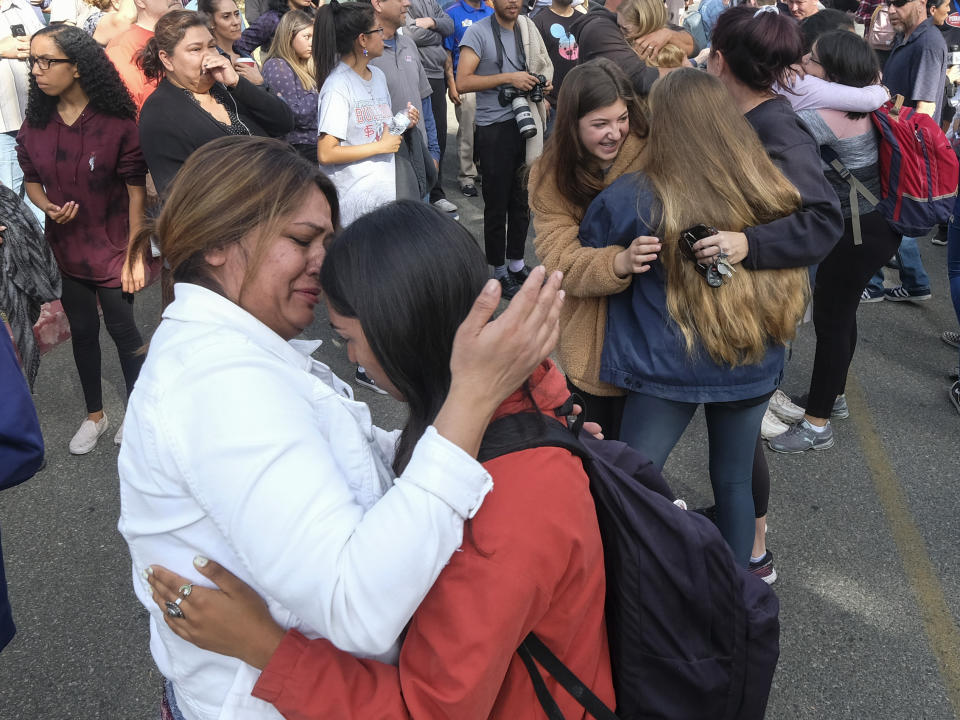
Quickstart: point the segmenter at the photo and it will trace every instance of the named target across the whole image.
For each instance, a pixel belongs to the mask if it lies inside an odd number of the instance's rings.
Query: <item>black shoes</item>
[[[467,197],[478,197],[478,190],[474,184],[470,183],[470,184],[461,185],[460,189],[463,195]]]
[[[513,298],[521,288],[523,281],[517,279],[518,273],[516,274],[508,272],[506,276],[497,278],[501,285],[502,291],[502,298],[508,300]]]

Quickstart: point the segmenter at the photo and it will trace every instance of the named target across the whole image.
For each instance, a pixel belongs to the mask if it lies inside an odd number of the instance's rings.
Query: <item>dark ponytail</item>
[[[373,7],[367,2],[340,3],[336,0],[332,0],[329,4],[321,6],[317,13],[314,28],[312,54],[316,70],[316,83],[318,90],[322,88],[324,82],[336,66],[340,59],[353,51],[355,41],[359,35],[369,30],[374,20]]]
[[[175,49],[190,28],[195,27],[203,27],[209,30],[207,18],[193,11],[179,10],[167,13],[157,21],[154,35],[136,56],[136,63],[148,79],[158,81],[165,76],[166,70],[159,56],[161,49],[168,55],[172,55]]]

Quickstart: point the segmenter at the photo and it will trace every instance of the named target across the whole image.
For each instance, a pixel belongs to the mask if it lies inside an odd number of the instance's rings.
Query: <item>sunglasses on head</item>
[[[695,243],[704,238],[717,234],[719,232],[714,228],[700,223],[681,232],[679,244],[682,256],[694,263],[697,270],[706,280],[710,287],[717,288],[723,284],[723,277],[715,262],[704,265],[696,258],[695,251],[693,247]]]

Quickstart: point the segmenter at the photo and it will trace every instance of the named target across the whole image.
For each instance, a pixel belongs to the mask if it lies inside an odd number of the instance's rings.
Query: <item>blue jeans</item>
[[[709,470],[717,511],[717,523],[738,564],[747,567],[754,539],[755,519],[752,485],[753,460],[761,423],[767,404],[763,403],[750,407],[732,407],[726,404],[704,404],[709,444]],[[621,440],[648,456],[661,469],[667,458],[687,427],[697,408],[698,404],[672,401],[638,393],[629,393],[626,400],[621,430]]]
[[[919,291],[930,292],[930,280],[924,268],[916,239],[904,236],[896,253],[900,267],[900,276],[901,284],[905,290],[913,294],[923,294]],[[883,269],[881,268],[871,279],[866,287],[875,293],[883,291]]]
[[[960,218],[956,212],[949,222],[948,229],[947,258],[947,267],[950,292],[955,312],[960,324]]]
[[[34,214],[43,229],[46,215],[30,201],[26,194],[23,173],[16,154],[16,141],[13,135],[6,133],[0,133],[0,183],[15,191],[23,200],[27,206]]]

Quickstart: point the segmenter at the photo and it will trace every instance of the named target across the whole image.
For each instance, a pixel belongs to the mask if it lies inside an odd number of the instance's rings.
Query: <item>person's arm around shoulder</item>
[[[824,80],[812,75],[806,75],[802,78],[797,78],[791,88],[792,92],[783,92],[782,95],[788,99],[795,111],[811,109],[832,109],[847,112],[872,112],[889,100],[889,92],[881,85],[870,85],[860,88],[842,85]]]

